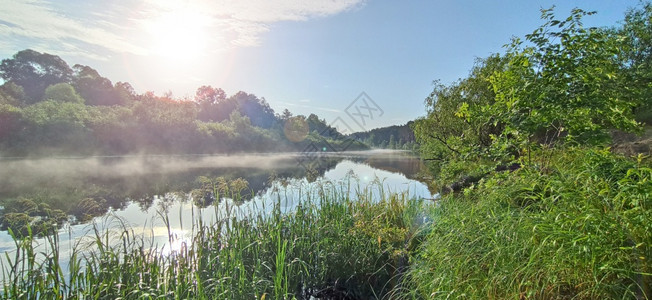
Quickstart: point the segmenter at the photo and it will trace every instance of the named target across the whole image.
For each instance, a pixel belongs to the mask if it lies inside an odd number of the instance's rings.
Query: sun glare
[[[207,29],[209,18],[201,13],[188,9],[180,9],[166,12],[152,19],[147,23],[146,28],[147,33],[150,38],[150,51],[154,54],[170,60],[170,63],[179,62],[186,62],[194,60],[205,50],[208,37]]]

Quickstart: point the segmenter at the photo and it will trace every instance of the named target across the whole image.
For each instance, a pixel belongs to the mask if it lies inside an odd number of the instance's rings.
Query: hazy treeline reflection
[[[414,180],[422,169],[421,160],[398,152],[369,151],[357,153],[333,153],[316,156],[296,153],[278,154],[253,154],[213,156],[138,156],[116,157],[60,158],[25,160],[0,160],[0,200],[3,206],[1,217],[2,229],[23,227],[36,221],[47,221],[61,225],[68,220],[67,216],[74,216],[71,222],[85,222],[93,217],[105,214],[110,209],[118,210],[135,201],[145,211],[151,206],[156,196],[175,192],[191,195],[198,206],[208,205],[219,198],[234,196],[227,193],[222,194],[216,199],[213,191],[209,191],[207,183],[216,180],[228,184],[239,185],[238,198],[248,199],[267,190],[274,180],[295,179],[305,179],[310,182],[315,180],[344,160],[367,164],[375,168],[401,174]]]

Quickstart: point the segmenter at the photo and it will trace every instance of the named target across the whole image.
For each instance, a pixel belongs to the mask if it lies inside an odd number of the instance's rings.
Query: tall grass
[[[399,283],[400,274],[406,265],[408,247],[421,225],[419,214],[424,203],[409,199],[408,193],[389,193],[379,188],[383,196],[379,199],[373,187],[356,188],[346,184],[325,184],[303,191],[296,210],[286,212],[283,208],[285,199],[281,190],[271,213],[252,209],[245,218],[236,217],[236,207],[229,207],[226,215],[215,222],[205,222],[199,213],[190,225],[192,236],[188,241],[177,240],[169,226],[169,215],[162,212],[161,217],[168,228],[169,244],[177,243],[177,247],[166,250],[153,244],[152,240],[123,224],[117,232],[95,228],[93,232],[93,247],[86,248],[76,244],[65,266],[60,256],[62,245],[56,234],[47,238],[46,251],[36,252],[32,235],[15,238],[17,250],[12,255],[6,254],[6,263],[3,267],[3,288],[0,294],[7,299],[282,299],[317,297],[335,299],[376,298],[391,297],[390,293]],[[215,210],[226,202],[215,202]]]
[[[547,155],[536,155],[546,160],[538,164],[525,167],[512,173],[495,174],[461,193],[447,197],[435,212],[429,234],[419,252],[414,255],[408,275],[411,291],[406,298],[536,299],[652,299],[652,168],[639,157],[638,161],[616,156],[604,150],[566,149]]]

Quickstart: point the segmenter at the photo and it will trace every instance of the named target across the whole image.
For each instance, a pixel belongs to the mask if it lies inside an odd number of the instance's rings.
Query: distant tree
[[[284,130],[284,135],[289,141],[294,142],[300,142],[304,140],[308,136],[309,132],[309,126],[304,116],[300,115],[300,116],[291,117],[285,120],[284,127],[283,132]]]
[[[311,113],[306,120],[307,120],[310,130],[310,132],[313,132],[317,134],[326,130],[328,125],[315,114]]]
[[[236,105],[235,107],[243,116],[247,116],[251,121],[252,125],[268,129],[272,127],[277,121],[274,111],[265,100],[264,98],[259,99],[254,95],[240,91],[228,99],[227,103],[230,102]]]
[[[6,142],[8,136],[16,133],[19,128],[22,115],[20,108],[7,104],[0,103],[0,143]]]
[[[140,96],[140,100],[132,107],[133,115],[136,120],[136,128],[133,128],[133,135],[140,148],[163,152],[169,151],[178,152],[189,151],[193,145],[193,138],[197,132],[197,108],[194,102],[183,101],[179,101],[166,97],[157,97],[152,93],[148,92]]]
[[[393,138],[394,142],[392,147],[400,148],[399,147],[408,141],[414,141],[415,137],[411,127],[409,126],[413,123],[412,121],[402,125],[394,125],[386,127],[378,128],[365,132],[359,132],[352,134],[353,138],[363,142],[370,146],[379,146],[382,141],[387,141]]]
[[[396,147],[396,143],[394,135],[393,134],[391,135],[390,136],[388,147],[388,148],[393,149],[397,148]]]
[[[238,111],[233,111],[230,115],[227,124],[228,124],[235,129],[239,136],[247,136],[251,134],[252,128],[252,124],[249,118],[246,116],[241,115]]]
[[[0,67],[0,76],[6,81],[12,82],[24,88],[27,104],[35,103],[42,100],[46,88],[51,85],[59,83],[71,82],[73,72],[66,62],[57,56],[38,52],[33,50],[27,49],[14,54],[12,58],[2,60]]]
[[[19,86],[12,82],[5,82],[0,88],[0,104],[8,104],[14,106],[22,106],[25,100],[25,96],[24,89],[20,86]]]
[[[66,102],[62,103],[58,101],[51,100],[47,100],[28,107],[23,110],[25,120],[31,124],[36,126],[43,127],[53,126],[59,124],[67,124],[79,127],[84,127],[86,122],[88,119],[88,112],[84,104],[72,102]]]
[[[368,139],[367,143],[372,146],[376,146],[377,145],[376,141],[376,137],[375,133],[371,133],[368,135]]]
[[[119,101],[122,103],[129,103],[137,99],[138,96],[133,88],[130,83],[126,82],[117,82],[114,87],[116,91],[117,95],[121,100]]]
[[[201,86],[196,90],[195,100],[199,106],[199,111],[198,116],[200,120],[205,121],[221,121],[219,109],[220,110],[219,104],[223,104],[226,99],[226,93],[222,89],[218,88],[214,88],[210,86]]]
[[[204,85],[197,89],[195,97],[195,101],[200,104],[205,104],[214,105],[224,101],[226,98],[226,93],[220,88],[214,88],[208,84],[208,86]]]
[[[49,86],[45,89],[43,100],[52,100],[60,102],[84,103],[84,99],[75,91],[74,87],[67,83],[60,83]]]
[[[110,80],[101,76],[96,70],[91,67],[77,64],[73,66],[74,73],[73,78],[73,85],[82,97],[86,100],[86,104],[91,105],[117,105],[124,104],[123,99],[119,95]]]
[[[292,114],[287,108],[285,109],[284,109],[280,117],[281,119],[281,120],[285,121],[289,120],[292,116]]]
[[[320,135],[323,137],[333,139],[341,139],[345,136],[342,134],[335,128],[326,123],[325,119],[321,119],[315,114],[310,114],[306,120],[309,126],[311,132],[312,132],[316,135]]]
[[[25,130],[23,136],[27,144],[36,149],[43,148],[56,148],[65,151],[73,151],[80,152],[93,150],[89,142],[92,141],[90,131],[86,126],[88,118],[87,106],[81,103],[53,101],[54,100],[47,100],[27,107],[23,109],[23,117],[25,124]]]
[[[169,91],[164,92],[161,98],[166,98],[172,100],[174,99],[174,95],[172,91],[171,90],[167,90]]]
[[[145,125],[150,129],[154,131],[159,130],[163,130],[187,126],[194,126],[197,114],[196,108],[191,102],[181,102],[165,97],[157,97],[152,93],[148,92],[142,96],[143,98],[133,109],[134,116],[136,116],[141,124]]]

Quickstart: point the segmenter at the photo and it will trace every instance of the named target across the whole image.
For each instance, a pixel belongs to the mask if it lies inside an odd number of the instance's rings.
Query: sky
[[[586,26],[613,26],[622,20],[627,9],[639,4],[638,0],[622,1],[600,0],[568,1],[506,0],[501,1],[469,0],[309,0],[203,0],[199,1],[141,0],[74,0],[66,1],[44,0],[0,0],[0,59],[9,58],[19,50],[30,49],[60,56],[71,65],[80,64],[91,66],[114,82],[129,82],[140,93],[152,91],[159,95],[169,91],[177,98],[193,97],[198,86],[207,85],[222,88],[230,95],[243,91],[263,98],[279,113],[286,108],[295,114],[316,114],[342,131],[364,131],[379,127],[405,123],[425,114],[424,100],[432,90],[434,79],[447,84],[466,76],[477,58],[484,58],[493,53],[501,53],[512,37],[522,37],[542,25],[540,9],[555,6],[556,15],[566,18],[575,7],[598,13],[583,20]]]

